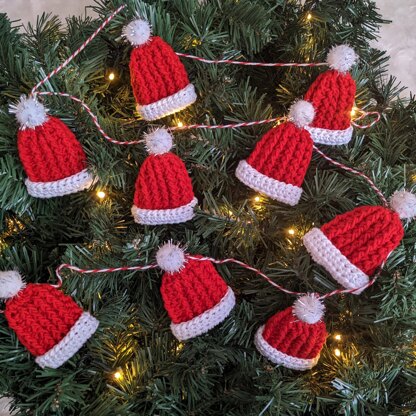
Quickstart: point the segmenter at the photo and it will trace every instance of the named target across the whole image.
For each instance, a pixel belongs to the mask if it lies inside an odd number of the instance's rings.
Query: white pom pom
[[[313,106],[310,102],[303,100],[299,100],[294,102],[290,108],[289,114],[289,118],[297,127],[302,128],[310,124],[313,120],[315,115],[315,111]]]
[[[156,255],[156,260],[159,267],[163,270],[169,273],[174,273],[180,271],[184,267],[185,261],[185,254],[183,250],[179,246],[172,243],[173,242],[169,242],[160,247]]]
[[[350,46],[346,45],[340,45],[332,47],[327,56],[327,63],[329,64],[330,68],[338,71],[342,73],[346,73],[357,61],[358,57],[354,50]]]
[[[43,124],[47,121],[47,110],[36,98],[30,97],[21,96],[19,102],[14,105],[10,105],[9,110],[10,112],[15,114],[18,121],[22,129],[28,128],[32,129]]]
[[[18,272],[14,271],[2,271],[0,274],[0,299],[7,299],[11,298],[15,296],[26,286],[22,278]]]
[[[167,129],[163,128],[159,128],[149,133],[145,134],[145,140],[147,149],[150,154],[162,154],[166,153],[170,151],[173,145],[173,138]]]
[[[293,312],[296,317],[305,322],[310,324],[314,324],[321,320],[323,316],[325,308],[324,304],[313,294],[307,294],[297,299],[294,303],[293,308]]]
[[[416,217],[416,196],[410,192],[404,191],[396,191],[393,195],[390,200],[390,205],[393,210],[396,211],[401,219],[408,219]]]
[[[150,39],[151,35],[151,28],[150,24],[145,20],[139,19],[134,20],[124,27],[122,33],[133,46],[137,46],[145,44]]]

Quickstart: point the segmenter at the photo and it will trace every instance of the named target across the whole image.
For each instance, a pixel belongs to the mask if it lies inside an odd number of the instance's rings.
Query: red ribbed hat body
[[[172,48],[163,40],[160,37],[154,36],[148,42],[133,49],[130,60],[130,72],[132,89],[136,100],[139,105],[145,105],[153,103],[176,93],[186,87],[189,83],[188,76],[184,66]]]
[[[338,71],[330,70],[319,75],[310,87],[303,99],[312,103],[315,109],[315,116],[311,126],[331,130],[344,130],[350,127],[351,123],[351,113],[354,103],[356,90],[356,86],[355,82],[349,73],[344,74]]]
[[[87,166],[86,156],[82,147],[72,132],[60,119],[50,116],[44,124],[33,129],[27,128],[18,132],[18,149],[20,158],[26,173],[30,181],[35,182],[50,182],[60,180],[78,173],[85,169]]]
[[[216,270],[213,264],[209,261],[201,261],[189,259],[182,270],[173,274],[165,273],[162,279],[161,292],[165,307],[171,320],[175,324],[186,322],[200,315],[204,312],[212,308],[220,302],[227,292],[227,285]]]
[[[48,284],[29,284],[15,297],[6,302],[5,316],[10,326],[16,333],[19,340],[28,350],[32,355],[37,356],[43,355],[61,341],[80,317],[83,311],[70,297]]]
[[[171,209],[183,206],[191,202],[194,196],[191,179],[182,160],[175,154],[169,152],[159,155],[149,155],[145,160],[140,169],[136,182],[134,201],[134,205],[139,208],[144,209]]]
[[[294,316],[292,306],[275,314],[266,322],[262,337],[273,347],[279,351],[293,357],[305,359],[312,359],[318,356],[324,345],[327,337],[327,333],[325,323],[321,321],[314,324],[309,324]]]
[[[371,276],[376,270],[386,259],[390,252],[398,246],[404,235],[404,230],[400,219],[397,213],[381,206],[363,206],[346,213],[337,216],[332,220],[321,227],[321,230],[326,236],[340,251],[348,260],[367,275]]]
[[[259,172],[268,177],[275,179],[284,183],[300,187],[302,184],[312,156],[313,142],[308,131],[298,128],[292,122],[287,122],[269,130],[256,145],[255,148],[246,161]]]

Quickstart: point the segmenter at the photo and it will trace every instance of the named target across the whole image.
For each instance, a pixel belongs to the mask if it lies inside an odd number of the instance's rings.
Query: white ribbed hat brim
[[[346,256],[342,254],[340,250],[331,242],[321,230],[317,228],[313,228],[303,236],[303,242],[306,248],[311,255],[314,261],[322,266],[330,273],[332,277],[346,289],[360,288],[366,285],[369,281],[369,277],[361,270],[349,261]],[[359,294],[365,289],[363,289],[352,292],[357,295]]]
[[[61,366],[68,360],[74,356],[85,343],[95,332],[99,325],[99,321],[87,312],[83,312],[80,317],[61,341],[43,355],[37,357],[35,360],[38,365],[43,368],[47,367],[55,369]]]
[[[145,120],[150,121],[156,120],[177,112],[182,110],[196,101],[197,97],[194,86],[189,83],[186,87],[176,93],[150,104],[144,105],[137,105],[137,111]]]
[[[241,160],[238,165],[235,173],[237,178],[246,185],[254,190],[280,202],[293,206],[299,202],[302,192],[302,188],[296,186],[291,184],[288,184],[267,176],[261,173],[251,166],[246,160]]]
[[[90,187],[94,183],[95,179],[87,169],[85,169],[80,172],[71,176],[59,180],[48,182],[34,182],[28,179],[24,180],[29,194],[34,197],[39,198],[49,198],[67,195],[81,191]]]
[[[139,208],[135,205],[133,205],[131,211],[135,222],[141,224],[147,225],[151,225],[172,224],[185,222],[192,219],[194,216],[194,208],[197,204],[198,200],[194,197],[188,204],[176,208],[168,209],[145,209]]]
[[[227,292],[217,305],[188,321],[176,324],[171,323],[171,329],[174,336],[181,341],[196,337],[205,333],[219,324],[228,316],[235,305],[236,302],[234,293],[230,287],[228,287]]]
[[[272,362],[278,365],[281,365],[287,368],[297,370],[308,370],[315,366],[319,360],[320,355],[317,356],[311,359],[300,358],[291,356],[280,351],[270,345],[263,337],[263,332],[265,327],[263,324],[257,331],[255,337],[255,343],[256,347],[261,354]]]

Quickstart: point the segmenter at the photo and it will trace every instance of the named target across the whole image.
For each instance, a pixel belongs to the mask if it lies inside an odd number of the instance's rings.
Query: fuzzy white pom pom
[[[134,20],[124,27],[122,33],[133,46],[139,46],[145,44],[150,39],[151,35],[151,28],[150,24],[145,20],[139,19]]]
[[[30,97],[21,96],[19,102],[14,105],[10,105],[10,112],[15,114],[18,121],[22,129],[28,128],[32,129],[43,124],[47,121],[47,110],[36,98]]]
[[[145,140],[147,149],[150,154],[162,154],[166,153],[170,151],[173,145],[173,138],[167,129],[163,128],[159,128],[149,133],[145,134]]]
[[[390,200],[390,205],[393,210],[396,211],[401,219],[408,219],[416,217],[416,196],[410,192],[404,191],[396,191],[393,195]]]
[[[305,322],[310,324],[314,324],[321,320],[323,316],[325,308],[324,304],[313,294],[307,294],[297,299],[294,303],[293,308],[293,312],[296,317]]]
[[[0,274],[0,299],[7,299],[11,298],[15,296],[26,286],[21,276],[18,272],[14,271],[2,271]]]
[[[159,267],[163,270],[169,273],[174,273],[180,271],[184,267],[185,261],[185,254],[183,250],[179,246],[172,243],[173,242],[169,242],[160,247],[156,255],[156,260]]]
[[[331,48],[327,56],[327,63],[329,64],[330,68],[338,71],[342,73],[345,73],[351,69],[353,65],[358,61],[358,57],[354,50],[350,46],[346,45],[339,45]]]
[[[299,100],[294,102],[290,108],[289,114],[289,118],[297,127],[302,128],[308,125],[313,121],[315,114],[315,110],[313,106],[310,102],[303,100]]]

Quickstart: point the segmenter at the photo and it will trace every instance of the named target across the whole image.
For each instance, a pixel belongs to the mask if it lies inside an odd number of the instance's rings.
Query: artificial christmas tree
[[[181,286],[182,271],[165,276],[153,265],[159,246],[171,239],[186,244],[186,252],[219,259],[233,257],[266,273],[273,283],[293,292],[329,294],[340,287],[325,268],[314,262],[301,240],[313,228],[322,229],[336,217],[361,206],[380,206],[379,196],[358,176],[337,169],[315,152],[311,155],[308,141],[307,161],[295,185],[304,191],[294,207],[247,187],[234,176],[240,160],[249,160],[258,140],[275,125],[253,125],[232,129],[177,129],[194,124],[215,125],[277,118],[288,114],[290,105],[301,97],[313,104],[314,118],[306,114],[303,132],[314,128],[348,132],[347,146],[327,146],[314,142],[337,161],[366,173],[388,197],[398,190],[416,191],[416,147],[415,99],[400,100],[398,83],[385,77],[386,55],[370,46],[382,21],[373,1],[306,1],[232,0],[205,2],[194,0],[126,2],[125,6],[77,56],[44,82],[45,77],[76,51],[123,2],[100,0],[92,6],[98,18],[69,18],[65,27],[55,18],[44,15],[23,33],[3,14],[0,20],[0,143],[1,271],[18,269],[29,284],[56,284],[55,268],[63,262],[99,272],[62,271],[64,293],[101,323],[94,334],[71,358],[56,369],[38,367],[7,322],[5,314],[0,316],[0,393],[11,397],[17,414],[96,415],[407,415],[415,411],[414,329],[415,309],[415,221],[403,221],[404,237],[389,257],[377,280],[357,297],[347,293],[324,298],[325,316],[312,323],[310,314],[292,315],[299,300],[273,287],[257,273],[229,262],[212,267],[187,287]],[[82,166],[94,180],[81,192],[44,199],[31,197],[25,186],[26,166],[20,158],[17,137],[20,128],[8,107],[30,93],[74,134]],[[172,128],[176,154],[184,162],[198,206],[191,221],[155,225],[137,224],[131,210],[137,175],[149,154],[140,139],[145,132],[157,127]],[[209,310],[220,303],[229,287],[237,299],[215,324],[193,339],[176,339],[170,328],[204,314],[197,307],[198,297]],[[136,64],[142,45],[131,47],[127,25],[138,17],[148,22],[164,47],[148,52],[154,59],[144,78]],[[149,118],[142,108],[172,96],[188,85],[195,86],[196,95]],[[356,52],[347,67],[327,69],[326,59],[333,46],[347,44]],[[355,107],[382,113],[381,121],[365,131],[350,126]],[[187,54],[209,60],[305,63],[309,66],[273,67],[207,63],[171,53]],[[178,178],[171,174],[169,185],[152,177],[157,186],[149,198],[174,189],[178,202],[191,192],[176,186]],[[299,372],[270,359],[281,355],[311,362]],[[335,105],[325,110],[321,81],[329,73]],[[51,145],[40,154],[47,161],[62,160],[68,147]],[[294,162],[278,175],[272,168],[281,168],[275,159],[267,174],[284,182]],[[163,49],[176,64],[171,68],[157,54]],[[156,78],[158,89],[147,96],[142,90]],[[173,90],[164,83],[178,73]],[[180,317],[185,303],[193,313]],[[69,99],[65,94],[79,98],[86,106]],[[159,292],[165,280],[169,291]],[[86,107],[98,117],[92,120]],[[142,46],[151,50],[152,40]],[[219,288],[214,297],[211,284]]]

